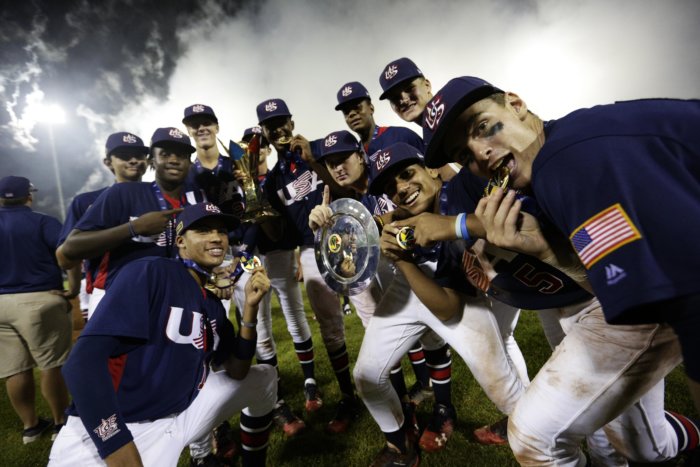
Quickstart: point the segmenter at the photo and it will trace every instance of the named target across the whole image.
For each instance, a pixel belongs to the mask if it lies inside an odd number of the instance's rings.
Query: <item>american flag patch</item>
[[[618,203],[593,216],[576,229],[569,238],[584,266],[588,269],[605,256],[624,245],[641,238],[641,235],[619,203]]]

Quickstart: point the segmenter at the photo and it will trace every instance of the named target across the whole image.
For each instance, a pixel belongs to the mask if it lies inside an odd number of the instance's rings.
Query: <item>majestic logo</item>
[[[613,264],[608,264],[610,265],[605,266],[606,277],[608,285],[613,285],[623,279],[627,276],[626,272],[621,268]]]
[[[351,86],[346,86],[342,89],[341,93],[343,97],[347,97],[352,94],[353,90]]]
[[[391,153],[390,151],[386,151],[379,154],[377,155],[375,164],[377,171],[380,171],[390,162],[391,158]]]
[[[441,119],[444,114],[445,110],[445,106],[442,100],[442,96],[436,96],[427,108],[425,118],[425,125],[433,131],[439,124]]]
[[[173,128],[169,130],[169,134],[170,136],[175,138],[180,139],[184,138],[184,135],[179,129]]]
[[[276,110],[277,110],[277,103],[274,101],[269,101],[265,106],[265,111],[268,112],[272,112]]]
[[[124,143],[133,144],[137,143],[137,139],[136,136],[126,133],[123,137],[123,141]]]
[[[98,435],[103,442],[105,442],[120,432],[121,430],[118,428],[116,418],[116,413],[105,419],[101,419],[100,425],[96,427],[93,431]]]
[[[394,78],[397,75],[398,71],[398,67],[395,65],[389,65],[386,69],[384,75],[386,80],[390,80]]]
[[[336,135],[329,135],[326,139],[324,143],[325,147],[330,147],[334,146],[337,142],[337,138]]]
[[[205,107],[204,106],[200,104],[195,104],[197,105],[193,105],[191,109],[193,113],[200,113],[205,111]]]

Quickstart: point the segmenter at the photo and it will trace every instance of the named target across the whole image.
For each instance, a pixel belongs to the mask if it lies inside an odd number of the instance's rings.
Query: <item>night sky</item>
[[[394,116],[385,100],[380,102],[378,76],[388,62],[405,55],[413,59],[431,81],[435,92],[451,78],[461,75],[478,75],[498,86],[518,93],[535,113],[545,119],[559,117],[579,107],[643,97],[700,98],[700,1],[688,0],[567,1],[563,0],[431,1],[317,0],[207,1],[4,1],[0,14],[0,176],[24,175],[37,186],[34,209],[61,217],[52,148],[55,152],[66,207],[76,193],[109,185],[113,180],[102,164],[106,135],[116,131],[132,131],[148,142],[156,127],[180,126],[184,107],[198,102],[211,105],[219,117],[222,141],[239,140],[244,128],[256,124],[255,105],[269,97],[285,98],[295,119],[296,130],[311,139],[345,127],[341,112],[334,111],[336,91],[347,81],[362,81],[374,97],[376,121],[381,124],[407,125]],[[65,123],[39,122],[45,105],[59,105],[65,113]]]

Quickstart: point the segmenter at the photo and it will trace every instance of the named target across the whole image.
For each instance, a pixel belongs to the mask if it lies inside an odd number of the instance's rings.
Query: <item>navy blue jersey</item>
[[[206,379],[211,358],[223,359],[214,352],[228,352],[235,337],[235,332],[220,301],[213,295],[200,288],[181,261],[167,258],[141,258],[123,267],[124,274],[117,276],[79,337],[93,336],[112,336],[137,344],[131,352],[110,359],[111,375],[120,413],[126,423],[158,419],[185,410],[198,394]],[[107,407],[100,418],[107,419],[112,415],[114,408]],[[75,401],[78,408],[73,407],[68,411],[73,415],[78,415],[82,401]],[[98,409],[101,401],[89,401],[98,404]]]
[[[82,217],[75,227],[79,231],[92,231],[108,229],[128,222],[148,212],[181,207],[203,201],[201,193],[197,191],[186,191],[179,200],[163,196],[163,207],[158,197],[155,182],[129,182],[116,184],[104,191]],[[175,233],[173,220],[163,233],[152,236],[139,236],[132,238],[105,254],[100,264],[97,278],[94,282],[95,287],[107,289],[120,269],[127,263],[136,259],[149,256],[173,257],[176,252],[174,245]]]
[[[546,125],[546,140],[533,164],[532,187],[537,202],[559,230],[568,236],[587,271],[589,280],[609,321],[632,322],[639,318],[625,312],[637,306],[700,292],[700,254],[696,254],[700,223],[700,101],[650,99],[618,103],[579,110]]]
[[[416,132],[404,127],[382,127],[376,126],[371,142],[367,145],[363,145],[363,149],[367,155],[372,155],[377,151],[385,148],[395,143],[402,142],[406,143],[416,148],[422,152],[424,151],[424,144],[422,139]]]
[[[296,241],[296,245],[314,245],[314,235],[308,225],[308,218],[311,211],[314,207],[322,203],[324,184],[317,174],[295,153],[289,151],[285,154],[278,156],[278,161],[266,178],[263,189],[272,207],[283,216],[287,225],[293,228],[285,230],[285,237],[290,236],[284,241],[289,242],[292,237]]]
[[[87,210],[108,187],[105,187],[98,190],[82,193],[75,196],[72,201],[67,211],[66,218],[58,242],[57,246],[63,244],[68,236],[82,216]],[[102,257],[95,258],[84,260],[83,265],[86,281],[86,289],[88,293],[92,293],[93,284],[96,279]]]
[[[0,258],[2,258],[3,270],[0,276],[0,294],[7,294],[54,290],[63,290],[62,274],[55,257],[56,246],[61,229],[61,223],[53,217],[32,211],[29,206],[6,206],[0,208]]]
[[[230,157],[225,157],[220,155],[218,159],[218,164],[213,170],[204,167],[196,160],[190,168],[185,184],[188,187],[195,187],[203,191],[206,197],[207,201],[214,203],[225,213],[233,215],[240,218],[244,210],[244,202],[243,191],[239,183],[233,176],[233,171],[235,168],[233,161]]]
[[[530,256],[495,247],[487,244],[484,253],[497,274],[489,279],[483,272],[476,255],[463,245],[462,270],[489,294],[500,301],[515,307],[534,310],[567,306],[590,299],[591,295],[580,287],[564,273]],[[473,213],[482,195],[487,181],[472,174],[467,168],[463,168],[447,185],[448,206],[446,210],[446,215],[455,215],[461,213]],[[539,218],[542,217],[532,199],[523,199],[524,209]]]

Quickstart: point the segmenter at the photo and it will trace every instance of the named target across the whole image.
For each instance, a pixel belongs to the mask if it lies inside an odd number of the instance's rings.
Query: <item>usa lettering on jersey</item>
[[[286,207],[297,202],[303,200],[308,194],[317,189],[323,182],[318,177],[316,173],[307,170],[294,180],[286,185],[277,192],[280,199]]]
[[[180,330],[183,323],[183,308],[179,307],[171,307],[166,328],[166,336],[173,342],[177,344],[190,344],[196,348],[202,350],[217,350],[220,339],[216,330],[216,320],[211,320],[209,323],[211,327],[213,338],[213,343],[207,343],[207,319],[199,312],[191,311],[192,317],[189,334],[182,334]]]

